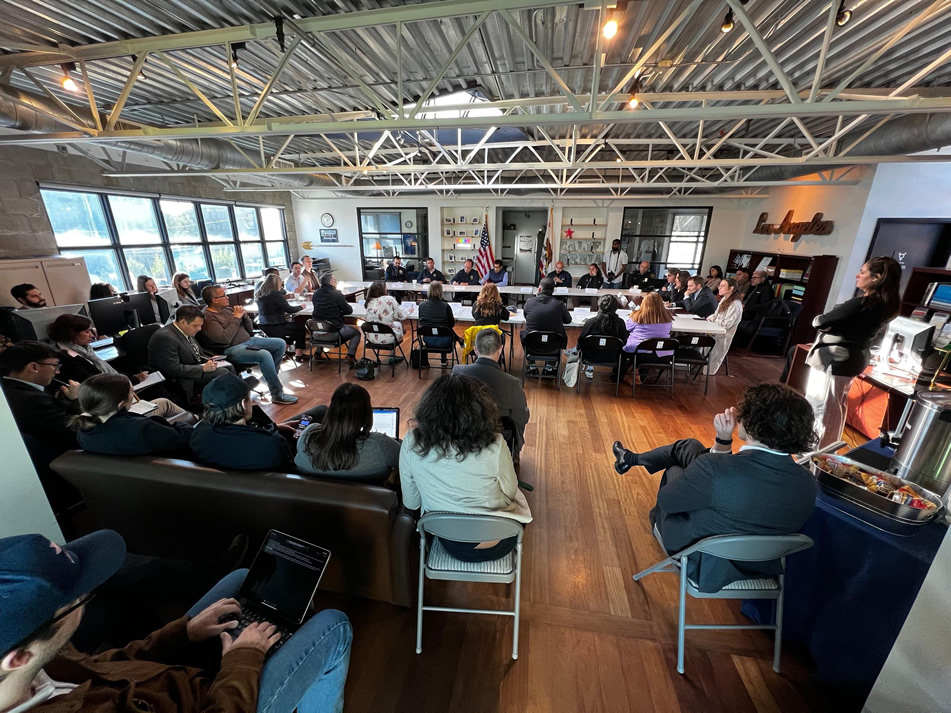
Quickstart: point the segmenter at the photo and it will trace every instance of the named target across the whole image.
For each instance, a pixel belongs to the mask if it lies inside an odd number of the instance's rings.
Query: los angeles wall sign
[[[790,242],[796,242],[804,235],[830,235],[834,227],[834,221],[823,220],[824,215],[820,212],[815,214],[811,221],[793,222],[794,210],[789,210],[780,224],[767,223],[768,213],[762,212],[753,231],[754,234],[771,235],[790,235]]]

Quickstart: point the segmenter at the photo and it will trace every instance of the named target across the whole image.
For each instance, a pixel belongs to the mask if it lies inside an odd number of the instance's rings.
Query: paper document
[[[520,287],[520,292],[522,293],[531,294],[534,290],[534,288],[529,286],[530,287]]]
[[[129,410],[132,413],[142,415],[146,415],[157,409],[157,405],[152,402],[144,400],[140,400],[132,404]]]
[[[215,362],[216,369],[219,369],[228,367],[232,366],[228,361],[224,360],[219,360]]]
[[[584,288],[584,292],[587,294],[596,294],[598,293],[598,289],[596,288]]]
[[[147,378],[133,386],[133,390],[136,392],[154,385],[164,382],[165,379],[161,372],[156,371],[148,374]]]

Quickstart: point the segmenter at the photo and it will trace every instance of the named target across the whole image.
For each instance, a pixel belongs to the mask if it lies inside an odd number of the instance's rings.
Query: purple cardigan
[[[626,321],[626,326],[629,332],[627,343],[623,348],[623,351],[631,353],[635,352],[638,346],[642,341],[653,338],[666,338],[670,337],[672,323],[641,324],[633,322],[629,317]],[[658,356],[668,356],[674,352],[669,351],[658,352]]]

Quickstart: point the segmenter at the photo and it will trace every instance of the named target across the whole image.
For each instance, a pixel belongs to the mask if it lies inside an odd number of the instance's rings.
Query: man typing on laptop
[[[157,713],[200,713],[204,711],[235,713],[309,713],[343,710],[343,692],[348,669],[352,631],[347,617],[337,610],[324,610],[297,627],[294,618],[303,618],[326,562],[325,550],[271,531],[251,570],[236,570],[223,579],[184,616],[142,640],[122,648],[88,656],[68,645],[95,590],[109,579],[125,561],[125,541],[114,531],[99,531],[60,547],[39,534],[0,538],[0,713],[93,711],[99,713],[139,710]],[[214,639],[220,639],[221,659],[215,671],[194,665]],[[252,607],[268,614],[243,628],[233,617]],[[286,639],[270,621],[281,623]],[[271,649],[284,638],[286,642],[277,652]],[[278,590],[280,602],[267,599]]]

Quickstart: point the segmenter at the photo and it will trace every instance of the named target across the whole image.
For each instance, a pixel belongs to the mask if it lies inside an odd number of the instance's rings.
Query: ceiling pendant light
[[[720,29],[722,33],[726,34],[730,32],[734,29],[735,25],[733,11],[732,9],[729,9],[724,19]]]
[[[242,42],[238,42],[231,45],[231,51],[232,57],[230,65],[232,69],[238,69],[239,65],[238,54],[239,50],[245,49],[246,43]]]
[[[836,17],[836,24],[841,27],[847,24],[851,20],[852,14],[852,10],[846,7],[846,0],[841,0]]]
[[[602,32],[604,38],[609,40],[614,38],[617,34],[619,27],[618,21],[614,19],[610,19],[604,24]]]
[[[71,71],[75,71],[75,63],[63,63],[61,67],[64,75],[61,81],[63,88],[72,92],[78,92],[79,88],[77,84],[70,74]]]
[[[639,106],[640,101],[637,95],[640,88],[638,79],[635,79],[633,84],[631,88],[631,93],[628,102],[628,107],[633,110]]]

